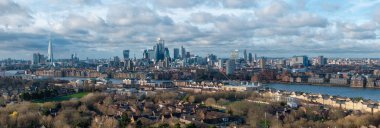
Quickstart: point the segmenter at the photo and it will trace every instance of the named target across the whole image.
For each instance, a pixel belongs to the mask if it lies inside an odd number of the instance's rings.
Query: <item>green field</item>
[[[33,100],[33,102],[37,103],[52,102],[58,102],[72,99],[73,98],[77,98],[79,99],[87,95],[89,93],[87,92],[80,92],[82,93],[77,93],[69,95],[64,96],[60,96],[51,98],[43,99]]]

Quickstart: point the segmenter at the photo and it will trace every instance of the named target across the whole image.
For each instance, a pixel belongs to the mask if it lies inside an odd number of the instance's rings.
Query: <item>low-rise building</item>
[[[357,76],[353,76],[351,79],[351,87],[365,87],[366,85],[366,81],[365,77],[364,77],[360,75],[355,75]]]
[[[331,78],[330,80],[330,84],[340,86],[348,86],[350,82],[350,80],[346,78]]]
[[[314,77],[310,77],[309,79],[308,77],[308,83],[317,84],[321,84],[326,82],[325,78]]]

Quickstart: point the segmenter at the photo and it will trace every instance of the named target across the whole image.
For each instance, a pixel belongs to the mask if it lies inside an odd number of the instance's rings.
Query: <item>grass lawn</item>
[[[73,98],[77,98],[79,99],[87,95],[89,93],[87,92],[80,92],[82,93],[77,93],[69,95],[64,96],[60,96],[51,98],[43,99],[33,100],[32,102],[38,103],[51,102],[58,102],[72,99]]]

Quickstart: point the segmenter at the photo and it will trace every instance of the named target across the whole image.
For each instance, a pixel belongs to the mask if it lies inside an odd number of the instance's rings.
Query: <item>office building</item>
[[[235,61],[238,59],[239,55],[239,51],[237,50],[233,50],[235,51],[231,52],[230,56],[230,60],[231,59]]]
[[[230,59],[228,61],[227,59],[226,66],[226,75],[229,75],[234,74],[235,68],[236,68],[235,61],[236,60]]]
[[[39,53],[34,53],[33,56],[32,64],[35,65],[45,64],[46,61],[45,56]]]
[[[252,53],[249,53],[248,56],[248,62],[251,63],[252,63],[253,59]]]
[[[307,56],[293,56],[290,60],[290,66],[299,65],[305,66],[305,67],[309,66],[309,61]]]
[[[318,56],[316,60],[316,64],[319,65],[326,65],[327,63],[327,58],[324,58],[324,56]]]
[[[266,58],[262,57],[261,57],[259,61],[259,68],[265,68],[266,66]]]
[[[51,39],[51,35],[49,35],[48,48],[48,62],[50,62],[50,65],[54,65],[53,49],[53,45]]]
[[[179,59],[180,58],[179,49],[180,48],[174,48],[173,53],[173,58],[175,59]]]
[[[130,50],[123,50],[123,56],[124,60],[128,60],[130,57]]]
[[[164,60],[166,58],[170,58],[169,49],[166,47],[164,51]]]
[[[248,61],[248,57],[246,49],[245,49],[243,53],[244,59],[246,61]]]
[[[182,59],[186,59],[186,51],[184,47],[182,45],[181,48],[181,53]]]
[[[162,60],[163,61],[165,57],[165,43],[163,39],[159,38],[157,40],[157,44],[155,45],[153,49],[154,49],[155,55],[154,61],[158,62],[158,61]]]

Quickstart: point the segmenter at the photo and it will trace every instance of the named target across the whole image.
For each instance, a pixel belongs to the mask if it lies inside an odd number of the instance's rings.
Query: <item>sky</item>
[[[241,51],[245,49],[249,52],[255,53],[259,56],[278,57],[287,57],[295,55],[305,55],[312,56],[323,55],[329,57],[365,57],[378,58],[380,54],[380,0],[248,0],[0,0],[0,58],[31,59],[33,53],[47,54],[48,40],[50,34],[53,44],[55,58],[69,58],[71,54],[76,53],[82,59],[87,58],[109,58],[115,56],[122,56],[122,50],[127,49],[131,50],[131,56],[141,57],[144,49],[152,48],[158,37],[163,38],[172,55],[174,49],[183,46],[193,54],[203,56],[210,54],[215,54],[219,57],[228,57],[230,53],[236,49]]]

